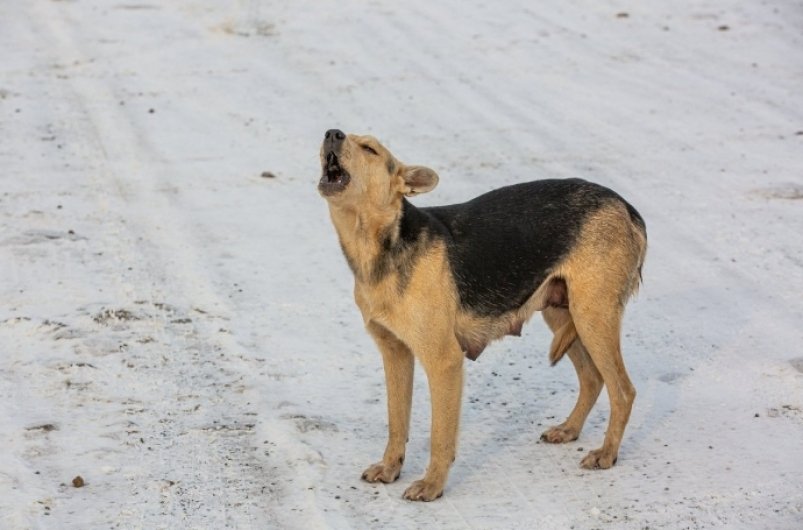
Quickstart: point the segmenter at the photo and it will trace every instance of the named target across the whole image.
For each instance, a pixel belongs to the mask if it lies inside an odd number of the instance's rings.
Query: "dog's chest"
[[[365,322],[386,320],[394,311],[393,297],[390,292],[389,286],[384,285],[378,286],[374,286],[361,282],[357,282],[355,286],[355,301],[362,315]]]
[[[355,300],[366,324],[372,321],[378,323],[391,330],[399,337],[409,333],[419,333],[427,330],[439,332],[453,327],[457,298],[445,255],[446,250],[442,244],[434,244],[426,249],[412,265],[408,264],[400,271],[394,270],[377,282],[355,281]]]

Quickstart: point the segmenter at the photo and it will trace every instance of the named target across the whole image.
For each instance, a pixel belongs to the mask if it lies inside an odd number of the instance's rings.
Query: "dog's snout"
[[[346,137],[345,133],[338,129],[331,129],[326,131],[323,146],[324,152],[335,153],[339,153],[343,143]]]
[[[341,130],[337,129],[329,129],[325,134],[325,140],[336,144],[340,142],[345,139],[346,135]]]

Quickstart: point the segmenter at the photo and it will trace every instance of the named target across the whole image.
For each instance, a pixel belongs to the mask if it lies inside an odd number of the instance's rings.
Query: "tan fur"
[[[419,360],[426,372],[432,401],[431,459],[424,477],[411,485],[404,493],[406,499],[429,501],[441,496],[456,450],[465,352],[480,351],[490,342],[509,334],[516,334],[535,312],[540,310],[555,335],[548,356],[553,365],[567,352],[577,371],[580,388],[578,402],[566,422],[545,432],[542,438],[550,442],[564,442],[576,439],[605,382],[611,402],[611,420],[602,448],[588,454],[581,463],[584,468],[609,467],[615,462],[635,394],[624,367],[619,347],[619,329],[626,300],[636,291],[647,242],[643,232],[634,226],[624,205],[614,201],[587,218],[577,244],[521,308],[496,318],[481,317],[461,310],[444,243],[438,240],[420,241],[421,253],[391,269],[376,271],[383,237],[396,238],[392,228],[399,220],[402,197],[427,191],[437,184],[437,175],[427,168],[403,165],[372,137],[347,135],[338,160],[353,178],[347,189],[336,195],[327,197],[331,218],[355,278],[354,296],[368,330],[382,352],[388,395],[389,436],[383,459],[365,470],[364,480],[391,482],[400,476],[409,429],[414,358]],[[563,281],[568,291],[568,307],[556,307],[551,303],[553,281]],[[367,151],[362,145],[369,145],[377,154]]]
[[[565,279],[569,292],[569,308],[563,319],[569,318],[573,322],[580,343],[572,359],[577,371],[581,387],[577,405],[564,426],[580,429],[599,391],[599,375],[606,386],[611,404],[611,415],[603,446],[590,452],[581,462],[583,468],[610,468],[616,461],[621,440],[635,397],[635,390],[626,372],[620,351],[620,327],[626,301],[637,291],[640,279],[639,274],[646,251],[646,236],[633,225],[625,207],[617,202],[594,213],[585,223],[577,246],[553,273]],[[543,434],[549,442],[550,430]],[[592,363],[595,370],[586,367]],[[565,320],[557,329],[566,325]]]
[[[576,329],[572,320],[568,319],[564,325],[554,332],[553,340],[550,346],[548,357],[551,365],[555,365],[562,357],[571,346],[573,342],[577,339],[577,334]]]

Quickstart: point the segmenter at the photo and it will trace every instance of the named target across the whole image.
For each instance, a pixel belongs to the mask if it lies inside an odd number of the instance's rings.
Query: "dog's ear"
[[[402,173],[402,177],[404,181],[403,192],[408,197],[428,192],[435,188],[438,184],[439,178],[436,172],[429,168],[422,166],[404,166]]]

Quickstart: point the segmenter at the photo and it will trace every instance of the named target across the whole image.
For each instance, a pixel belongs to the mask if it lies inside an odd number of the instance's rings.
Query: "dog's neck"
[[[395,245],[399,237],[399,228],[402,215],[403,198],[397,200],[383,208],[359,208],[329,205],[331,219],[335,227],[345,257],[358,282],[375,283],[380,280],[378,268],[383,256]]]

